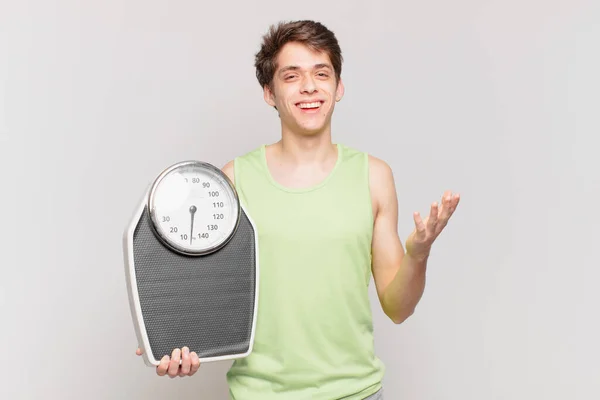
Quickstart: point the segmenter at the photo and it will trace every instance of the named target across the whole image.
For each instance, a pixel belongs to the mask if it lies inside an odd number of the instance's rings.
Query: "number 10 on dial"
[[[210,164],[197,161],[185,161],[171,166],[161,173],[151,186],[148,206],[153,228],[163,242],[172,249],[188,255],[204,255],[217,250],[226,244],[236,231],[239,222],[240,206],[237,192],[228,177],[219,169]]]

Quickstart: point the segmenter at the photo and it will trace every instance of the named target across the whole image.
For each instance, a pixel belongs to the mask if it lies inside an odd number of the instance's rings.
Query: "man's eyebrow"
[[[282,67],[279,71],[278,73],[280,74],[293,70],[298,70],[302,69],[298,66],[294,65],[287,65],[289,66]],[[325,63],[318,63],[320,64],[315,64],[312,69],[321,69],[325,68],[331,70],[332,68],[329,64]]]

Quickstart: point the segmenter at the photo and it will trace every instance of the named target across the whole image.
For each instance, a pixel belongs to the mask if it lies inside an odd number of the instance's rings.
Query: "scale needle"
[[[191,215],[191,225],[190,240],[190,244],[192,244],[193,236],[193,231],[194,219],[195,213],[197,210],[196,206],[192,205],[189,210]]]

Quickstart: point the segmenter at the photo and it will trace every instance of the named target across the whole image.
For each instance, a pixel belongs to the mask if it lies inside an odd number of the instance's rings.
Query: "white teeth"
[[[320,107],[321,103],[319,102],[314,102],[312,103],[302,103],[298,104],[298,107],[303,108],[316,108]]]

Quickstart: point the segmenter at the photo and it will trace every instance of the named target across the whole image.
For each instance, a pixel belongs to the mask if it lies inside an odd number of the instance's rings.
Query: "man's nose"
[[[311,76],[307,76],[302,80],[301,91],[304,93],[312,93],[316,91],[317,87],[314,81]]]

